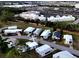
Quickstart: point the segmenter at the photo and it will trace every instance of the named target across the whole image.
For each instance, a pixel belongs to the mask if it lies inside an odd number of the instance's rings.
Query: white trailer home
[[[65,42],[63,43],[68,44],[73,44],[73,39],[72,35],[69,35],[67,34],[63,36],[63,39],[65,39]]]
[[[31,34],[35,29],[34,27],[29,27],[27,28],[23,31],[27,34]]]
[[[41,28],[37,28],[33,33],[33,36],[39,36],[41,34],[42,30]]]
[[[38,47],[38,43],[36,42],[26,42],[26,44],[30,49],[30,50],[34,49]]]
[[[44,30],[40,36],[44,38],[42,39],[46,39],[51,35],[51,31],[49,30]]]
[[[5,30],[4,31],[5,36],[6,35],[11,34],[16,34],[23,31],[21,30],[23,29],[7,29]]]
[[[17,26],[9,26],[8,29],[17,29]]]
[[[48,45],[46,44],[44,45],[43,45],[35,49],[36,53],[37,53],[42,57],[43,57],[53,52],[55,50],[53,49]]]
[[[60,51],[60,52],[53,54],[53,58],[78,58],[70,53],[71,52],[66,51]]]

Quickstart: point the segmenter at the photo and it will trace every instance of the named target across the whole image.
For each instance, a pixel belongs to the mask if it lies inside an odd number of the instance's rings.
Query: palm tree
[[[8,45],[10,43],[5,41],[9,38],[7,38],[3,39],[0,35],[0,49],[2,53],[3,51],[3,53],[7,52],[8,48],[9,50]]]

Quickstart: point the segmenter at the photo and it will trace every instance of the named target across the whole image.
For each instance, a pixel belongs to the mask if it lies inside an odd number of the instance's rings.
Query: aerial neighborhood
[[[78,58],[79,56],[79,21],[78,23],[79,17],[78,19],[79,15],[78,13],[77,15],[78,9],[79,11],[78,7],[79,8],[76,4],[76,3],[78,4],[79,2],[73,1],[75,2],[65,2],[59,1],[61,2],[55,1],[57,2],[51,1],[53,2],[47,1],[49,2],[41,1],[40,2],[38,1],[20,1],[11,2],[9,1],[1,1],[0,4],[0,36],[0,58]]]

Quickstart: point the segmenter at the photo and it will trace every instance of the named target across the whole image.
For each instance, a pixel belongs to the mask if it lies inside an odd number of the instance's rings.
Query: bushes
[[[79,24],[68,24],[66,28],[67,30],[74,31],[79,31]]]
[[[50,27],[50,26],[54,28],[58,28],[67,30],[74,31],[79,31],[79,24],[71,24],[68,22],[56,22],[52,23],[47,23],[48,25],[46,26]]]
[[[65,22],[54,22],[52,25],[52,27],[56,28],[65,29],[67,25],[67,23]]]

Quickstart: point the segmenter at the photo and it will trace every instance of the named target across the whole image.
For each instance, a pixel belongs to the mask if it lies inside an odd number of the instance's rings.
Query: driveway
[[[42,44],[47,44],[54,48],[61,50],[66,50],[75,55],[79,56],[79,51],[78,50],[74,50],[74,49],[63,46],[56,44],[52,42],[45,41],[45,40],[44,40],[39,39],[35,40]],[[30,41],[31,37],[23,36],[8,36],[10,37],[18,39],[29,39]],[[6,37],[5,36],[5,38],[6,38]]]

